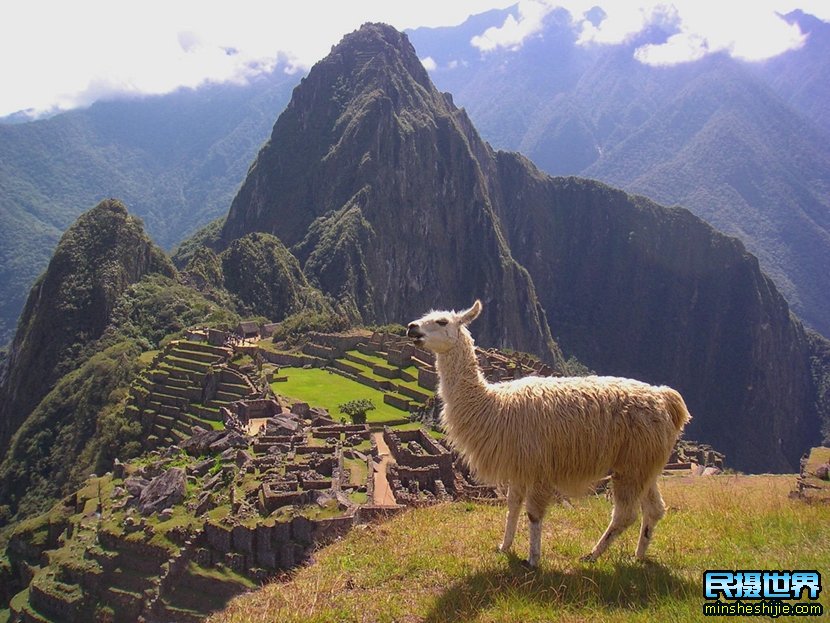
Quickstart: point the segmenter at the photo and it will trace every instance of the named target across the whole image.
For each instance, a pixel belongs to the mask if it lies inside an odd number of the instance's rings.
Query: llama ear
[[[482,303],[477,299],[474,303],[471,308],[462,313],[460,321],[464,325],[468,324],[477,318],[480,313],[482,309]]]

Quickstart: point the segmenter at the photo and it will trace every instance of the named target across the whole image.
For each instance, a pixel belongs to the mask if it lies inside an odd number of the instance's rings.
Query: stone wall
[[[327,360],[308,355],[302,355],[290,353],[275,353],[264,349],[260,349],[260,353],[264,361],[281,366],[294,367],[303,367],[307,365],[314,367],[323,367],[327,364]]]
[[[237,416],[244,422],[248,421],[252,418],[265,418],[272,417],[281,413],[283,408],[273,399],[257,399],[255,400],[246,400],[238,401],[232,404]]]
[[[362,334],[329,334],[314,332],[308,334],[311,342],[331,348],[343,353],[349,350],[354,350],[360,342],[364,342],[368,339],[368,335]],[[344,355],[339,353],[338,358]]]
[[[332,360],[343,356],[343,352],[337,349],[327,346],[319,344],[313,342],[309,342],[302,347],[302,352],[308,355],[328,360]]]
[[[209,558],[211,564],[221,563],[240,568],[242,573],[247,574],[251,568],[258,566],[271,571],[286,570],[298,565],[316,547],[327,543],[346,534],[355,524],[355,513],[351,512],[339,517],[315,520],[300,516],[285,522],[278,522],[272,525],[260,524],[254,527],[238,525],[233,528],[206,521],[204,528],[206,539],[205,547],[196,554],[196,560],[204,565]]]
[[[362,439],[370,439],[370,430],[368,425],[353,425],[336,425],[316,427],[312,429],[312,437],[319,439],[334,439],[339,440],[341,434],[345,434],[347,438],[354,436],[358,436]]]
[[[431,369],[419,367],[418,374],[418,383],[420,386],[433,391],[436,391],[438,386],[438,376],[436,371]]]

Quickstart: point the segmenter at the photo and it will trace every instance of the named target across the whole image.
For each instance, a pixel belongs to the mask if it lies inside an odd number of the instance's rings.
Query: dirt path
[[[256,436],[262,426],[264,426],[268,418],[251,418],[249,421],[247,433],[251,436]]]
[[[375,465],[374,472],[374,496],[373,503],[377,506],[395,506],[396,502],[388,483],[387,474],[387,466],[391,463],[395,462],[385,441],[382,433],[372,433],[377,446],[380,459],[380,463]]]

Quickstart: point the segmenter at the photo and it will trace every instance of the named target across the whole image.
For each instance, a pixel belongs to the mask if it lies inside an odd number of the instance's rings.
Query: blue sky
[[[86,106],[99,99],[116,96],[166,93],[180,87],[195,87],[206,82],[244,81],[259,72],[272,70],[278,58],[290,72],[304,70],[328,53],[332,45],[367,21],[384,21],[400,29],[424,26],[449,26],[461,23],[468,15],[515,4],[517,0],[422,0],[416,3],[385,0],[341,1],[307,0],[291,3],[257,0],[214,1],[210,0],[15,0],[3,7],[0,23],[0,116],[24,110],[36,113]],[[484,54],[519,48],[527,37],[538,35],[543,17],[559,5],[569,10],[581,44],[614,45],[625,41],[655,20],[671,20],[678,33],[660,46],[646,46],[636,51],[639,61],[654,64],[684,63],[721,50],[746,60],[760,60],[803,45],[804,35],[780,16],[798,7],[830,22],[830,0],[521,0],[516,11],[502,24],[472,37],[470,44]],[[585,19],[585,13],[597,4],[605,11],[606,19],[597,26]]]

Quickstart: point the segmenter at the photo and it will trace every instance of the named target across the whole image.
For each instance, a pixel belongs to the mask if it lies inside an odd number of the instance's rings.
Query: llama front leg
[[[506,552],[510,551],[515,535],[520,511],[524,498],[524,493],[519,487],[511,485],[508,490],[507,498],[508,512],[503,540],[499,548],[500,552]]]

